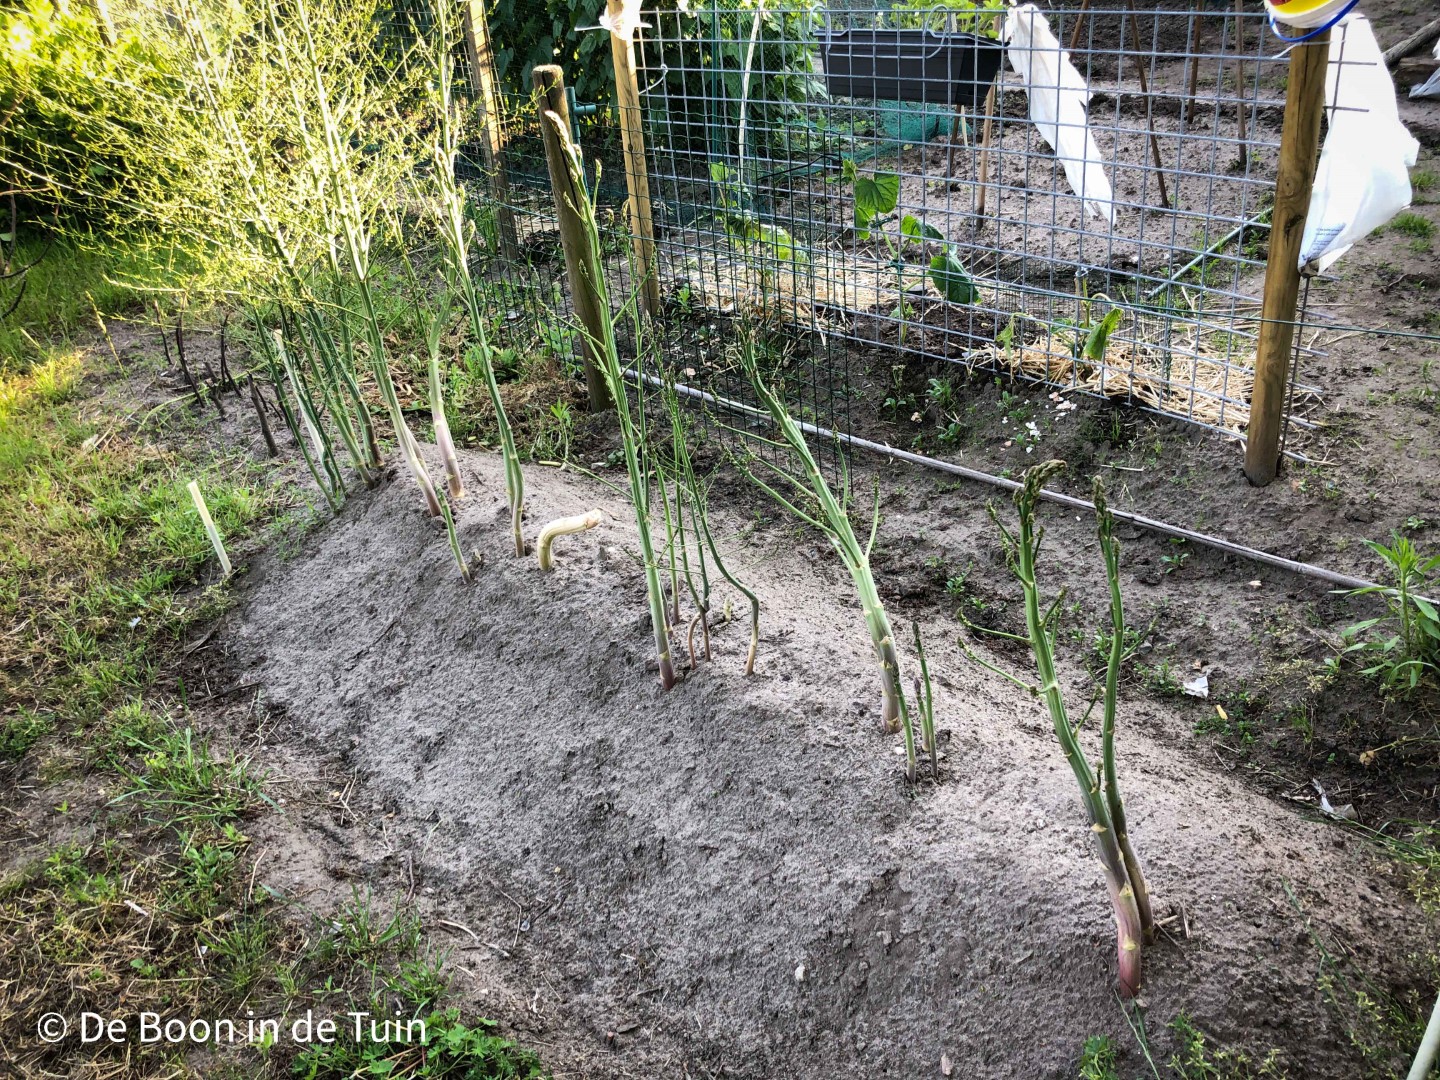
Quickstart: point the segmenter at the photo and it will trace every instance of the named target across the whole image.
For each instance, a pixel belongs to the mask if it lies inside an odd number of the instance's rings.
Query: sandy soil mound
[[[1070,1077],[1085,1036],[1124,1030],[1114,995],[1114,933],[1079,798],[1039,704],[960,657],[952,623],[922,618],[938,679],[939,725],[951,732],[941,785],[906,791],[895,738],[877,733],[878,687],[853,589],[815,538],[776,528],[737,539],[739,519],[721,520],[737,569],[754,584],[765,606],[757,674],[743,677],[744,621],[715,629],[715,660],[664,694],[647,655],[647,616],[628,505],[603,484],[544,468],[529,472],[528,534],[549,518],[600,507],[609,516],[598,530],[559,540],[552,574],[508,554],[498,460],[467,455],[471,492],[458,521],[464,546],[483,558],[473,587],[462,586],[443,539],[403,475],[354,501],[291,560],[263,563],[227,633],[231,655],[289,717],[285,736],[331,753],[397,810],[396,832],[423,838],[428,882],[465,913],[468,926],[506,926],[490,974],[542,999],[561,1024],[590,1032],[611,1061],[582,1075],[787,1077],[936,1076],[944,1053],[962,1077]],[[1219,1038],[1261,1050],[1279,1046],[1299,1074],[1319,1078],[1354,1076],[1354,1057],[1315,986],[1317,955],[1305,924],[1347,944],[1370,971],[1405,953],[1423,925],[1380,876],[1362,842],[1247,790],[1236,776],[1176,748],[1182,721],[1132,694],[1122,705],[1122,776],[1134,835],[1162,916],[1181,911],[1169,938],[1146,954],[1151,1031],[1183,1009]]]

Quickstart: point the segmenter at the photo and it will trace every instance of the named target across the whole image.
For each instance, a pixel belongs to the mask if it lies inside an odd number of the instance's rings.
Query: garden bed
[[[939,726],[948,733],[940,785],[905,789],[899,739],[877,733],[878,694],[853,593],[816,538],[726,515],[727,550],[766,605],[757,675],[743,677],[744,623],[715,628],[715,658],[665,695],[646,656],[645,607],[626,504],[596,481],[532,467],[530,524],[599,506],[607,522],[592,533],[562,539],[553,574],[508,555],[503,486],[495,458],[468,454],[460,540],[484,561],[473,588],[460,585],[441,536],[400,480],[355,500],[295,558],[262,560],[222,638],[236,681],[261,686],[273,753],[311,757],[354,774],[372,796],[389,843],[410,852],[431,914],[468,928],[456,963],[513,1009],[501,1017],[519,1030],[566,1034],[550,1061],[561,1075],[910,1076],[937,1074],[944,1056],[962,1077],[1070,1076],[1086,1036],[1124,1031],[1113,989],[1113,931],[1078,799],[1039,705],[959,656],[953,622],[927,602],[890,601],[900,620],[921,619],[939,681]],[[1279,1056],[1298,1076],[1353,1077],[1357,1056],[1315,979],[1320,941],[1381,984],[1404,989],[1410,960],[1432,934],[1370,845],[1313,814],[1266,799],[1226,765],[1192,753],[1190,724],[1137,690],[1123,700],[1121,745],[1131,822],[1167,931],[1147,956],[1145,1003],[1157,1054],[1172,1044],[1162,1026],[1183,1012],[1223,1043]],[[263,865],[259,880],[293,892],[317,871],[280,854]],[[914,513],[932,521],[979,509],[973,492],[933,495]],[[1051,558],[1082,543],[1089,525],[1056,521]],[[887,515],[881,552],[918,519]],[[1073,667],[1063,678],[1081,695],[1088,677]],[[994,541],[975,536],[976,558],[989,559]],[[996,653],[997,663],[1020,670],[1024,658]]]

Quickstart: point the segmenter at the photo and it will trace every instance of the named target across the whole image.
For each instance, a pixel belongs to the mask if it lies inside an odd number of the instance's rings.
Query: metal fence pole
[[[1293,344],[1300,282],[1299,256],[1317,162],[1330,33],[1327,29],[1315,38],[1296,46],[1291,52],[1271,232],[1262,302],[1262,322],[1257,340],[1254,383],[1247,437],[1244,471],[1250,483],[1266,487],[1276,476],[1287,378]]]
[[[604,340],[601,305],[596,286],[582,269],[591,262],[590,241],[574,200],[580,194],[573,191],[568,164],[557,133],[542,119],[541,125],[548,168],[574,310],[587,335],[581,352],[590,411],[599,412],[609,406],[611,400],[595,354],[596,342]],[[570,130],[570,116],[562,69],[554,65],[538,65],[532,71],[532,81],[537,93],[537,105],[542,117],[545,111],[556,113],[566,130]]]

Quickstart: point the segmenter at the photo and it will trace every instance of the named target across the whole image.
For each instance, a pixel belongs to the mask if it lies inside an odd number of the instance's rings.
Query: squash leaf
[[[944,252],[932,258],[930,264],[930,276],[939,291],[952,303],[967,304],[976,302],[979,298],[979,292],[974,282],[955,253],[953,247],[948,246]]]

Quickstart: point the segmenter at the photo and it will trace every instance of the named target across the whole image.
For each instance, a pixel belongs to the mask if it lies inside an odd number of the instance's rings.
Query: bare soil
[[[403,476],[357,498],[295,557],[253,563],[244,604],[222,629],[226,665],[236,681],[262,687],[266,758],[305,759],[360,781],[350,804],[370,805],[438,918],[467,928],[460,960],[493,1014],[544,1042],[561,1076],[934,1076],[945,1054],[960,1076],[1070,1077],[1084,1037],[1121,1026],[1113,993],[1113,929],[1077,793],[1038,703],[961,657],[950,616],[897,596],[893,614],[919,620],[930,644],[947,744],[939,782],[905,789],[897,738],[877,733],[877,679],[850,584],[816,538],[721,517],[734,565],[762,593],[764,638],[755,676],[741,675],[746,634],[740,621],[714,627],[715,656],[666,695],[646,654],[647,620],[629,507],[602,484],[555,470],[530,468],[530,524],[598,506],[608,518],[597,531],[564,540],[550,575],[507,551],[502,479],[494,457],[469,455],[461,537],[482,563],[474,587],[461,585],[445,544]],[[1147,1000],[1153,1028],[1183,1010],[1221,1041],[1280,1053],[1298,1076],[1353,1077],[1358,1062],[1315,982],[1316,948],[1307,927],[1345,946],[1371,978],[1395,985],[1431,930],[1364,840],[1257,792],[1225,762],[1193,754],[1189,723],[1136,691],[1125,700],[1121,752],[1132,825],[1168,930],[1147,956]],[[884,552],[914,530],[937,539],[950,515],[978,508],[970,493],[923,495],[881,528]],[[310,857],[279,850],[261,863],[260,881],[292,893],[322,871]],[[1058,554],[1089,527],[1055,520]],[[1089,676],[1072,667],[1064,675],[1075,700],[1088,700]],[[332,837],[323,814],[300,827]],[[1023,658],[995,653],[997,662],[1023,672]]]

